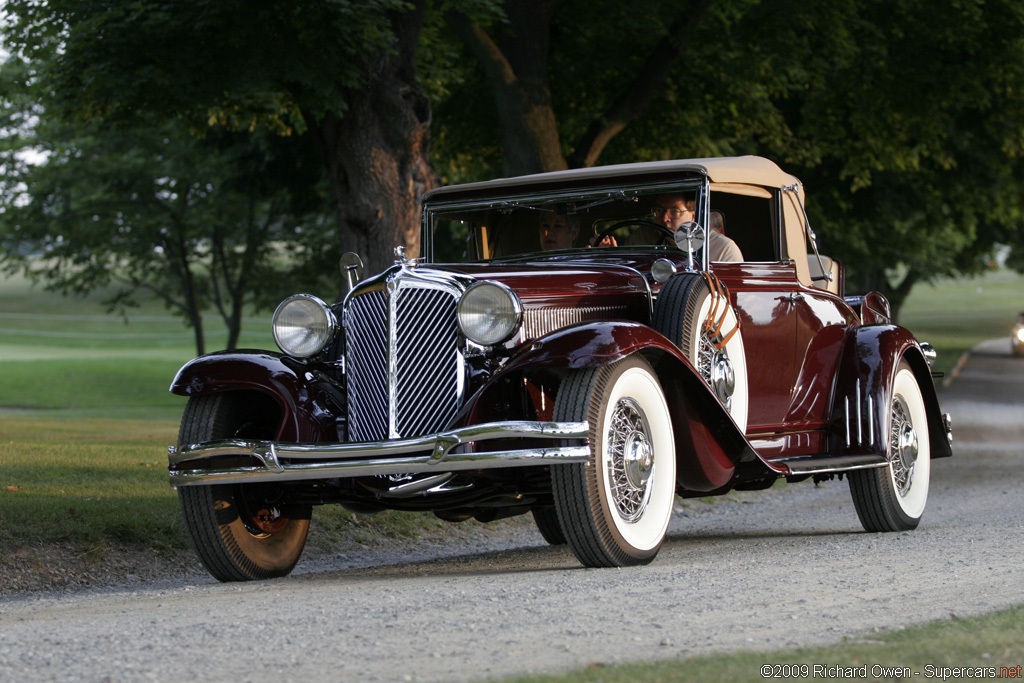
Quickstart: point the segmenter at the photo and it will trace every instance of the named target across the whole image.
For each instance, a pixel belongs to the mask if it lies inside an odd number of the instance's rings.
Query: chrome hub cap
[[[724,352],[716,353],[712,363],[710,384],[714,389],[718,397],[726,407],[727,409],[731,407],[732,396],[735,390],[735,371],[732,362]]]
[[[909,412],[902,398],[898,396],[893,400],[890,434],[890,444],[892,455],[891,464],[895,487],[900,496],[904,496],[908,493],[913,483],[914,472],[919,450],[919,443],[916,431],[910,419]]]
[[[736,387],[735,370],[732,362],[724,350],[718,350],[706,334],[702,334],[699,342],[697,370],[708,383],[727,410],[731,409],[732,397]]]
[[[609,426],[606,440],[608,477],[610,484],[611,503],[620,517],[628,522],[635,522],[643,515],[651,496],[651,482],[654,472],[654,454],[649,435],[650,430],[643,412],[635,401],[629,398],[621,398],[615,406]]]
[[[636,489],[642,489],[646,484],[653,466],[653,453],[647,436],[641,432],[633,432],[627,439],[624,450],[624,463],[627,482]]]

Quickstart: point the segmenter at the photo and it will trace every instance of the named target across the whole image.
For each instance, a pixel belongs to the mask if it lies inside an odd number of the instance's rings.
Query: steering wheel
[[[674,244],[674,232],[665,226],[646,219],[627,219],[613,224],[594,237],[593,246],[601,246],[601,242],[617,229],[628,226],[634,226],[633,230],[642,227],[649,227],[654,228],[664,235]]]

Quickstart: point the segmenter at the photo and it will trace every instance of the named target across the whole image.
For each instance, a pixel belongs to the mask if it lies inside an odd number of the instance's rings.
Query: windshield
[[[469,203],[428,207],[428,222],[433,242],[432,261],[452,263],[510,258],[529,254],[593,248],[676,248],[672,236],[676,227],[684,222],[694,220],[699,194],[696,186],[649,190],[606,192],[597,196],[587,196],[577,193],[573,197],[496,199]]]

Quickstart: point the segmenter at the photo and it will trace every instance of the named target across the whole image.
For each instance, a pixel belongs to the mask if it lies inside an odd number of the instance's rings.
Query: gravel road
[[[778,484],[769,491],[731,495],[719,502],[678,505],[667,542],[654,564],[641,568],[598,570],[580,568],[567,549],[545,546],[538,533],[519,525],[480,551],[463,542],[447,548],[430,546],[400,558],[386,553],[330,558],[314,563],[286,580],[226,586],[192,573],[182,580],[75,593],[19,595],[0,601],[0,680],[39,681],[233,680],[238,681],[476,681],[516,674],[551,672],[592,664],[655,659],[746,649],[769,650],[870,638],[872,633],[933,620],[981,614],[1024,603],[1019,551],[1024,545],[1024,507],[1019,502],[1024,479],[1021,444],[1024,439],[1024,360],[1010,358],[1005,339],[980,346],[952,385],[942,389],[943,409],[954,414],[955,458],[934,461],[929,505],[918,531],[872,535],[861,531],[845,482]]]

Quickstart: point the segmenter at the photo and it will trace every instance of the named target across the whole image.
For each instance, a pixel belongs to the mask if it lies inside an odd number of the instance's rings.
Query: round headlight
[[[651,271],[652,277],[658,282],[663,284],[669,280],[677,272],[677,268],[673,262],[666,259],[658,259],[652,266]]]
[[[279,305],[274,314],[272,327],[275,341],[281,350],[288,355],[301,358],[306,358],[317,354],[329,344],[333,337],[337,328],[336,318],[326,303],[312,295],[300,294],[288,298]]]
[[[460,328],[467,338],[481,345],[492,345],[508,339],[516,330],[521,320],[522,308],[517,296],[505,286],[495,282],[479,282],[470,286],[463,295],[458,306],[458,320]]]

